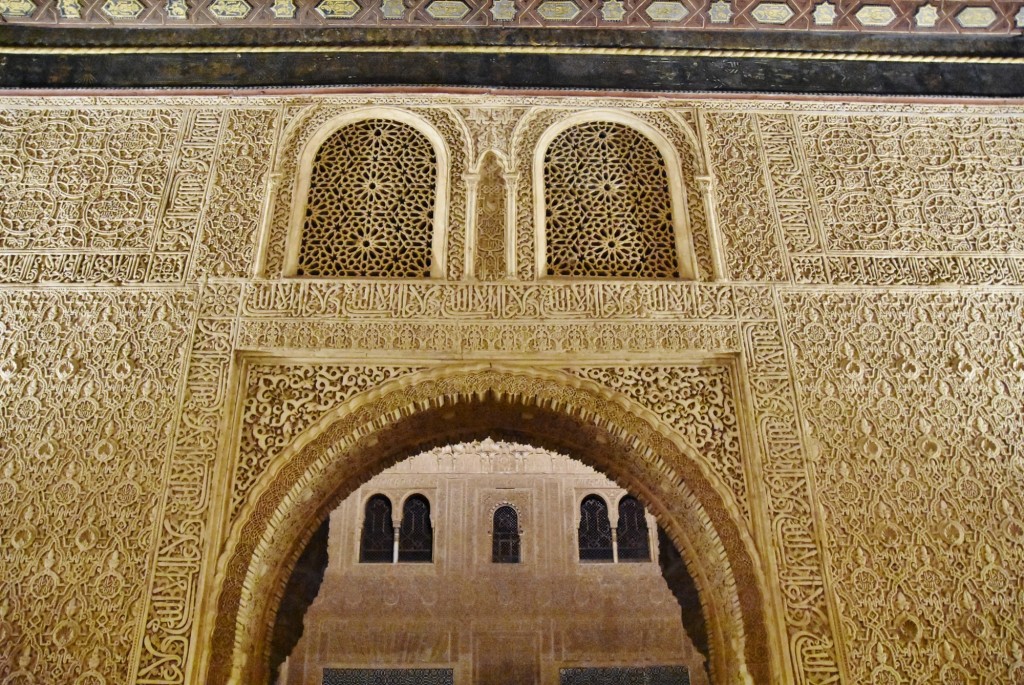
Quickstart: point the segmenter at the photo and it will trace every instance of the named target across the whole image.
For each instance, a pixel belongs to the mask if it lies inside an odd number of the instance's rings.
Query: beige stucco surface
[[[431,439],[452,435],[466,416],[443,408],[509,400],[525,440],[533,419],[575,421],[614,441],[578,441],[576,455],[636,492],[679,545],[706,602],[713,682],[1018,682],[1024,675],[1024,469],[1020,420],[1024,387],[1024,111],[1011,106],[390,94],[266,97],[4,98],[0,112],[0,600],[0,680],[8,682],[161,683],[245,681],[260,669],[264,632],[288,569],[316,517],[396,457],[373,440],[390,426],[431,416]],[[424,122],[446,153],[447,183],[440,248],[444,272],[420,281],[306,280],[284,276],[299,174],[316,132],[362,108],[397,109]],[[538,278],[534,149],[547,130],[580,113],[652,129],[678,152],[677,205],[685,208],[697,279],[669,282]],[[506,275],[498,280],[473,281],[477,164],[491,150],[505,174]]]

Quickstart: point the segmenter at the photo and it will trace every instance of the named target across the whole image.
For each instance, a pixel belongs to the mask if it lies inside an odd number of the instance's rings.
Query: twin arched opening
[[[415,114],[392,108],[374,108],[345,114],[323,125],[304,147],[295,186],[284,268],[285,275],[306,277],[443,278],[446,274],[450,172],[450,145],[434,127]],[[697,273],[678,152],[661,132],[640,119],[620,113],[599,111],[574,114],[551,126],[539,140],[533,159],[537,277],[693,279]],[[514,191],[492,150],[482,155],[476,171],[468,174],[469,204],[464,275],[488,280],[509,278],[516,270]]]
[[[325,416],[278,456],[257,485],[231,532],[217,569],[218,590],[198,667],[199,679],[212,684],[258,682],[266,676],[269,634],[291,568],[313,531],[335,505],[375,474],[402,459],[435,446],[490,437],[528,443],[571,456],[603,472],[642,499],[681,554],[696,585],[707,622],[713,682],[769,682],[780,660],[770,639],[763,569],[748,532],[729,510],[699,454],[648,411],[590,382],[558,372],[512,367],[477,366],[426,371],[402,377],[355,398]]]

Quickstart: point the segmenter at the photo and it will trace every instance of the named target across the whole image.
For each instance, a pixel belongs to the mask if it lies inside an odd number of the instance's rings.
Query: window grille
[[[516,510],[512,506],[504,505],[494,511],[492,531],[492,563],[520,563],[520,539],[518,517]]]
[[[581,502],[579,532],[578,530],[579,557],[581,561],[612,561],[614,557],[612,537],[607,505],[599,496],[589,495]]]
[[[453,669],[447,668],[438,668],[434,669],[424,668],[395,669],[381,668],[355,669],[336,669],[330,668],[323,671],[322,685],[454,685]]]
[[[626,496],[620,501],[618,507],[619,515],[617,527],[618,560],[623,561],[650,561],[650,555],[649,532],[643,507],[637,499],[631,496]]]
[[[403,562],[432,562],[432,540],[433,536],[430,518],[430,506],[426,498],[420,495],[412,495],[406,501],[403,508],[403,514],[400,529],[398,561]]]
[[[409,125],[387,119],[372,119],[345,126],[327,138],[316,154],[311,174],[296,274],[302,276],[362,277],[430,277],[432,244],[437,180],[437,160],[433,146],[424,135]]]
[[[546,274],[553,276],[662,278],[678,278],[680,274],[670,190],[666,163],[654,142],[638,131],[622,124],[606,122],[592,122],[571,127],[554,138],[544,155],[544,193],[546,205]]]
[[[392,506],[390,501],[385,495],[373,495],[366,504],[362,532],[360,550],[360,563],[391,563],[393,559],[393,533]]]
[[[606,667],[568,668],[560,669],[560,685],[690,685],[689,671],[685,666],[647,666],[643,667]]]

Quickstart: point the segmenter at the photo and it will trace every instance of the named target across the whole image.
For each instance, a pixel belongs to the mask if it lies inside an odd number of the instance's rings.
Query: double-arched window
[[[429,502],[424,496],[417,494],[409,496],[404,502],[401,521],[396,531],[393,520],[391,501],[386,495],[377,494],[370,497],[365,506],[359,557],[360,563],[427,562],[432,562],[433,534]]]
[[[610,520],[608,506],[604,499],[593,493],[584,497],[580,505],[580,517],[578,533],[579,560],[584,562],[637,561],[650,561],[650,551],[649,530],[644,509],[637,499],[628,495],[619,500],[617,523],[613,530]]]

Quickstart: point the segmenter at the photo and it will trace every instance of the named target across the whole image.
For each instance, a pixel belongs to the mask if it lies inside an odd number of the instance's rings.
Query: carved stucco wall
[[[0,117],[0,567],[0,673],[14,682],[179,683],[192,677],[208,636],[199,619],[216,603],[215,563],[248,486],[281,448],[330,407],[398,375],[468,360],[527,363],[583,376],[646,407],[691,442],[735,446],[707,452],[706,467],[758,548],[786,651],[780,677],[798,682],[881,680],[927,683],[957,676],[1012,683],[1024,676],[1024,512],[1021,443],[1023,320],[1024,111],[1003,106],[803,103],[386,94],[318,97],[5,99]],[[333,116],[369,105],[410,109],[436,127],[448,145],[451,165],[446,281],[316,282],[280,278],[294,178],[303,141]],[[630,113],[656,128],[678,147],[701,283],[604,282],[548,283],[533,280],[532,146],[549,124],[591,107]],[[465,175],[490,148],[502,159],[516,222],[517,280],[483,284],[463,280],[468,202]],[[251,359],[332,387],[328,393],[280,388],[288,415],[262,416],[243,399],[276,389],[239,382],[240,361]],[[685,404],[701,393],[725,397],[735,410],[710,420],[706,400]],[[715,231],[720,232],[725,281],[712,283]],[[721,379],[701,388],[693,369],[721,369]],[[307,366],[313,356],[330,359],[331,368]]]

